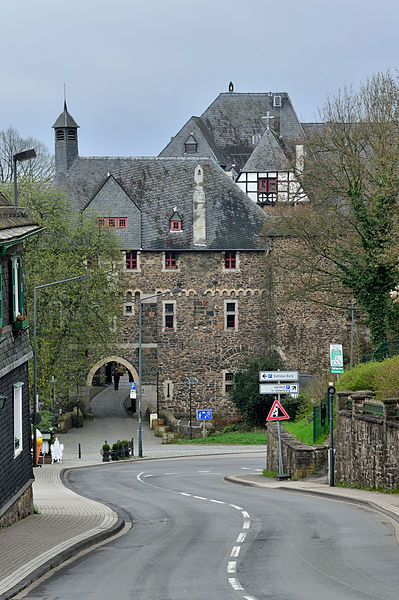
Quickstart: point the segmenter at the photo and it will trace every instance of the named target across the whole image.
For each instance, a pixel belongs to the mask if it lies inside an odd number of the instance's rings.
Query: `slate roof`
[[[64,104],[64,109],[62,113],[61,113],[52,127],[55,128],[65,128],[63,127],[77,128],[79,127],[73,118],[69,113],[67,110],[67,106],[65,101]]]
[[[194,120],[202,132],[217,161],[221,165],[234,165],[239,172],[251,155],[256,145],[253,140],[255,135],[263,135],[268,125],[264,118],[268,111],[273,118],[271,122],[274,130],[286,140],[295,140],[304,138],[304,131],[292,105],[289,95],[285,92],[269,93],[245,93],[228,92],[220,94],[204,112],[200,117],[192,117],[161,152],[159,156],[184,156],[184,145],[189,133],[187,127]],[[273,107],[273,96],[281,96],[281,107]]]
[[[195,187],[194,170],[199,163],[203,166],[206,219],[206,244],[201,250],[246,249],[260,250],[266,246],[259,233],[267,215],[249,199],[212,159],[181,158],[77,158],[66,175],[57,175],[53,184],[63,187],[72,200],[74,210],[87,211],[94,210],[101,191],[102,196],[102,206],[108,206],[111,214],[114,210],[112,193],[108,198],[102,190],[111,176],[131,200],[131,206],[126,201],[124,207],[130,207],[128,215],[109,215],[114,216],[127,216],[129,227],[130,209],[132,216],[137,208],[141,211],[141,246],[131,236],[127,242],[125,236],[134,234],[116,230],[125,249],[134,249],[138,246],[145,250],[198,250],[193,243],[193,195]],[[176,206],[183,223],[183,230],[178,236],[170,231],[170,219]]]
[[[21,207],[16,207],[10,204],[9,200],[2,194],[0,194],[0,245],[10,245],[20,241],[29,236],[42,230],[43,229],[34,219],[30,217],[28,209]]]
[[[271,128],[268,128],[265,132],[258,144],[243,168],[242,172],[280,171],[287,170],[290,157],[287,146],[283,142]]]

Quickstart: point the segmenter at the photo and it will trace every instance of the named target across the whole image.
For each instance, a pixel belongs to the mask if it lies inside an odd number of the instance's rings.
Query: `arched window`
[[[74,129],[68,129],[68,141],[76,141],[76,130]]]

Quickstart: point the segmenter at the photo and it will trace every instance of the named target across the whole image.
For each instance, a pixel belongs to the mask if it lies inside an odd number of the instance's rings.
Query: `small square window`
[[[114,218],[108,218],[107,223],[108,227],[113,228],[117,227],[116,226],[116,219]]]
[[[235,314],[227,314],[226,319],[226,325],[227,329],[235,329]]]
[[[126,313],[131,313],[133,312],[133,308],[132,305],[126,305],[125,308]]]
[[[118,228],[126,228],[127,226],[127,219],[125,218],[118,218]]]
[[[229,312],[235,312],[235,303],[227,303],[226,306],[226,311]]]
[[[165,269],[169,269],[172,270],[177,269],[177,253],[173,251],[166,251],[165,254]]]
[[[227,372],[226,374],[225,372],[225,381],[233,381],[234,375],[235,374],[231,372]]]
[[[97,221],[97,227],[105,227],[105,218],[98,218]]]
[[[182,224],[180,220],[172,220],[171,223],[171,230],[174,231],[181,231],[182,229]]]

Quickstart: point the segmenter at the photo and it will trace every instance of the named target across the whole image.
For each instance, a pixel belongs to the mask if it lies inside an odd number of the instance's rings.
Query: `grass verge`
[[[214,436],[210,436],[203,438],[191,440],[187,439],[179,440],[179,444],[207,444],[242,445],[266,445],[266,430],[261,432],[236,432],[222,433]]]
[[[338,487],[342,487],[352,489],[360,489],[366,491],[370,491],[383,493],[388,494],[399,494],[399,488],[396,488],[392,490],[388,490],[384,488],[379,487],[373,488],[369,487],[365,487],[358,485],[351,485],[339,482],[335,482],[334,486]]]

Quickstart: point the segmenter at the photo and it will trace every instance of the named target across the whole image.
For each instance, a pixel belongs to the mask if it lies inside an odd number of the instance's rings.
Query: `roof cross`
[[[262,119],[265,119],[267,122],[266,127],[267,125],[267,129],[270,129],[270,119],[274,119],[274,116],[271,115],[269,110],[268,109],[266,116],[263,116]]]

